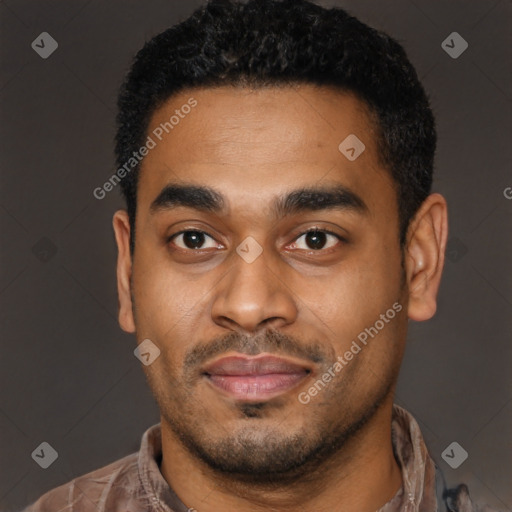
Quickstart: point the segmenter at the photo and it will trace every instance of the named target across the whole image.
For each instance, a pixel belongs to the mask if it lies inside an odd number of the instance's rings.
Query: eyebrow
[[[355,212],[361,214],[368,214],[368,208],[364,201],[358,195],[341,184],[303,187],[290,191],[286,195],[276,198],[271,206],[271,211],[277,218],[308,211],[314,211],[332,209]],[[149,211],[153,214],[178,207],[186,207],[209,213],[221,213],[225,208],[226,203],[222,194],[210,187],[184,184],[170,184],[165,186],[151,204]]]

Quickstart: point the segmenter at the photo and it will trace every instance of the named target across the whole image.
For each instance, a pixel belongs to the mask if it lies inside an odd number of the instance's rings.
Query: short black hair
[[[396,185],[400,226],[400,244],[404,244],[409,222],[431,190],[436,139],[435,122],[427,96],[402,46],[386,34],[366,25],[340,8],[327,9],[306,0],[250,0],[246,2],[231,0],[211,0],[192,14],[189,18],[154,37],[138,52],[121,88],[118,99],[116,157],[118,166],[122,167],[145,142],[151,116],[171,96],[186,89],[225,86],[260,87],[305,84],[334,87],[354,94],[366,104],[376,124],[380,157],[393,178]],[[140,163],[121,180],[121,189],[126,201],[131,227],[130,250],[134,249],[138,175],[140,168]]]

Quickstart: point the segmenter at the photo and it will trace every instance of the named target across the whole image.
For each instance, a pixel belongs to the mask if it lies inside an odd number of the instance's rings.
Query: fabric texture
[[[191,512],[195,510],[192,505],[188,506],[182,503],[163,477],[159,468],[162,456],[160,423],[149,428],[142,436],[140,450],[102,468],[86,474],[50,491],[21,512]],[[493,512],[487,507],[479,507],[472,503],[466,485],[460,485],[456,489],[444,491],[444,499],[441,499],[436,491],[436,467],[428,452],[417,423],[407,411],[395,405],[393,409],[392,427],[394,452],[402,471],[402,486],[393,498],[376,512]]]

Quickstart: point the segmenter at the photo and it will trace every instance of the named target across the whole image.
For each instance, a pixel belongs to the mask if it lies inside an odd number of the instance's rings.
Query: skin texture
[[[126,211],[116,211],[113,222],[118,248],[119,321],[124,331],[136,333],[138,344],[148,337],[161,349],[161,356],[143,370],[161,411],[163,453],[162,474],[183,502],[199,511],[375,511],[391,499],[401,485],[401,475],[391,448],[391,414],[394,389],[405,345],[408,319],[428,320],[435,312],[447,234],[447,203],[438,193],[427,198],[409,227],[405,252],[400,248],[396,188],[377,151],[375,122],[356,96],[329,88],[303,85],[257,89],[226,87],[185,91],[169,99],[151,118],[148,134],[192,97],[198,104],[143,160],[139,184],[134,257],[129,252],[130,229]],[[310,368],[310,374],[291,390],[255,405],[233,399],[215,389],[201,373],[205,363],[236,353],[281,355]],[[343,185],[363,200],[367,209],[321,209],[278,216],[272,206],[275,199],[299,187]],[[183,206],[150,212],[151,203],[169,183],[210,186],[224,197],[224,211],[214,213]],[[373,325],[396,302],[403,308],[307,405],[297,399],[348,350],[360,332]],[[355,134],[367,147],[355,161],[349,161],[337,148],[349,134]],[[256,260],[247,264],[235,250],[250,235],[264,250]],[[182,237],[168,238],[185,229],[205,231],[204,249],[188,249]],[[314,227],[331,231],[345,240],[328,234],[323,245],[312,248],[304,232]]]

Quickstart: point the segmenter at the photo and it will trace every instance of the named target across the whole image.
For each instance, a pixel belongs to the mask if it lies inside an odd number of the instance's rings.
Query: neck
[[[394,457],[391,439],[391,420],[392,404],[391,400],[383,404],[368,423],[344,445],[342,449],[321,466],[313,469],[305,476],[285,485],[256,484],[233,479],[212,469],[189,453],[162,419],[162,450],[163,456],[161,469],[163,476],[183,503],[199,512],[214,512],[220,510],[227,512],[260,512],[267,510],[315,512],[321,510],[352,512],[374,512],[388,502],[400,488],[402,481],[400,469]]]

